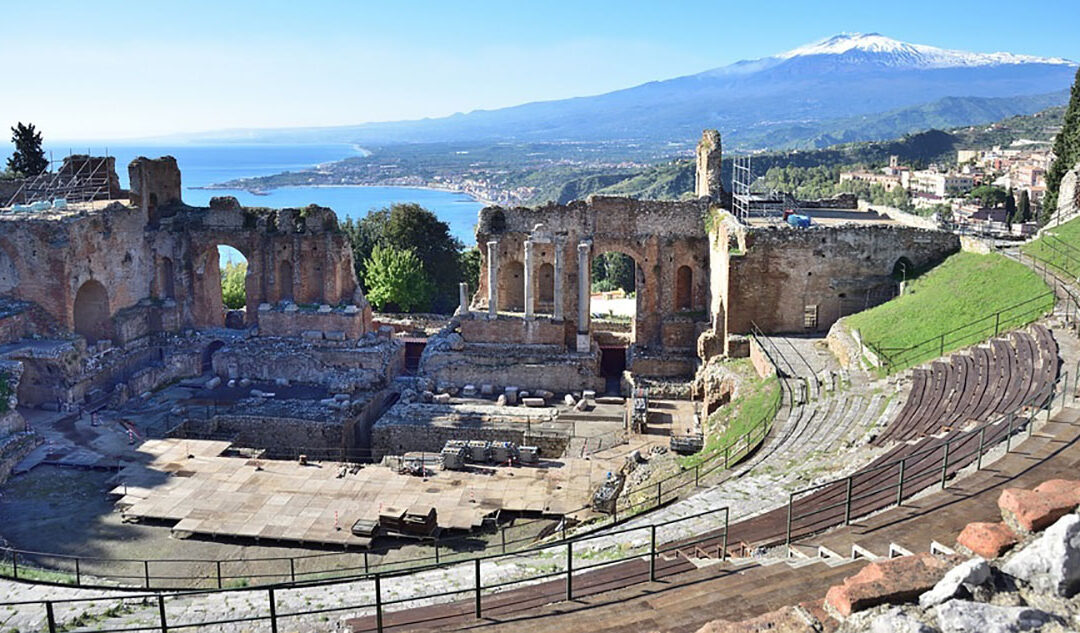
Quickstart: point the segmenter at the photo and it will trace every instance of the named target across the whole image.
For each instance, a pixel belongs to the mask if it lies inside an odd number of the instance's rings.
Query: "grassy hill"
[[[876,307],[845,318],[847,326],[860,332],[863,340],[894,360],[888,372],[895,372],[937,357],[943,353],[975,344],[1004,331],[1025,325],[1037,319],[1053,307],[1052,292],[1040,277],[1023,265],[997,254],[957,253],[939,266],[907,283],[904,295]]]
[[[1052,267],[1075,278],[1080,278],[1080,218],[1065,223],[1052,229],[1044,231],[1042,236],[1022,247],[1023,252],[1049,263]]]

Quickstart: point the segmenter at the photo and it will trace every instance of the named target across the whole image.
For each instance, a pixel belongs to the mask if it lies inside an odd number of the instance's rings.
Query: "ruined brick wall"
[[[481,254],[481,272],[477,290],[472,302],[473,309],[484,310],[488,305],[487,242],[497,241],[499,309],[523,310],[522,268],[526,241],[533,240],[533,264],[537,271],[554,269],[556,249],[561,259],[562,305],[565,320],[575,327],[567,328],[567,336],[572,337],[578,324],[578,243],[591,242],[589,261],[606,252],[620,252],[633,258],[637,266],[637,314],[634,322],[633,341],[638,346],[663,347],[663,323],[670,316],[704,315],[709,301],[708,250],[703,220],[707,201],[677,202],[643,201],[626,198],[593,196],[586,201],[576,201],[566,205],[551,204],[534,208],[515,208],[489,207],[482,210],[477,230],[477,241]],[[539,302],[537,313],[553,314],[555,305]],[[538,273],[534,295],[539,298],[545,295],[539,287],[542,277]],[[679,341],[681,347],[693,348],[693,341]],[[680,285],[680,274],[685,274],[685,282]],[[678,272],[684,266],[689,273]]]
[[[783,226],[747,228],[745,238],[745,253],[726,255],[728,262],[726,292],[721,289],[727,333],[748,333],[754,321],[765,333],[825,331],[840,317],[883,302],[894,294],[897,283],[892,274],[901,260],[910,268],[921,269],[935,265],[959,249],[959,238],[954,234],[893,225],[840,225],[797,229]],[[718,248],[727,248],[727,240],[720,240]]]
[[[294,304],[282,305],[260,304],[258,316],[258,332],[260,336],[282,337],[303,337],[336,341],[357,340],[370,330],[372,319],[370,307],[361,309],[353,305],[308,309],[300,309]]]
[[[529,345],[562,345],[566,338],[566,328],[564,323],[558,323],[543,317],[532,320],[502,317],[492,320],[481,318],[463,319],[460,326],[462,337],[467,341],[481,343],[497,343],[512,342]]]

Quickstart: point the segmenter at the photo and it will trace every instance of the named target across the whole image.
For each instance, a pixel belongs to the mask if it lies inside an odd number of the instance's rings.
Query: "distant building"
[[[911,190],[915,193],[926,193],[943,198],[969,192],[974,188],[975,179],[973,175],[941,172],[934,170],[922,170],[911,173]]]

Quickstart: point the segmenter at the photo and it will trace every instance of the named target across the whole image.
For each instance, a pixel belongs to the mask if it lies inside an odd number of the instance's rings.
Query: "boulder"
[[[893,608],[872,619],[869,625],[869,633],[935,633],[933,629],[910,615],[904,612],[899,608]]]
[[[496,406],[507,406],[507,398],[506,394],[500,394],[496,400]]]
[[[1016,534],[1003,522],[974,522],[968,524],[957,538],[957,544],[976,555],[989,559],[997,558],[1013,547],[1018,541]]]
[[[1036,629],[1057,618],[1046,612],[1028,607],[1015,607],[1003,606],[959,600],[951,600],[937,607],[935,613],[939,627],[943,633],[1013,633]]]
[[[247,378],[243,378],[239,381],[239,385],[244,388],[250,387],[252,383],[251,379]]]
[[[999,497],[998,503],[1002,516],[1009,525],[1026,532],[1036,532],[1044,529],[1080,505],[1080,481],[1058,480],[1045,481],[1033,490],[1010,488],[1003,491]]]
[[[221,385],[222,381],[221,377],[215,376],[208,380],[205,384],[205,388],[211,390],[216,388]]]
[[[910,601],[932,588],[943,578],[951,566],[964,560],[957,555],[938,559],[927,552],[888,560],[871,562],[856,574],[845,579],[843,584],[833,586],[828,590],[825,600],[826,606],[845,618],[855,612],[882,604],[895,604]]]
[[[462,336],[456,332],[448,335],[447,342],[449,349],[453,351],[460,351],[464,350],[465,342]]]
[[[425,390],[421,392],[420,397],[421,402],[427,403],[431,403],[434,397],[434,393],[430,390]]]
[[[955,597],[963,591],[969,597],[974,589],[989,580],[991,576],[991,570],[986,560],[980,557],[975,557],[949,571],[931,590],[924,593],[919,597],[920,607],[927,608],[938,605]]]
[[[288,379],[284,378],[278,378],[274,381],[276,386],[280,386],[285,387],[289,386],[290,382]]]
[[[1061,518],[1049,528],[1039,537],[1019,552],[1013,555],[1001,568],[1004,573],[1024,581],[1040,592],[1051,593],[1068,598],[1080,590],[1080,515],[1070,514]]]

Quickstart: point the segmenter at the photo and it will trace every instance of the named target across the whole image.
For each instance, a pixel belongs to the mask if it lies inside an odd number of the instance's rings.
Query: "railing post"
[[[899,468],[899,472],[897,488],[897,492],[896,505],[899,506],[902,504],[903,494],[903,488],[906,460],[906,458],[900,461]]]
[[[977,471],[981,470],[984,447],[985,433],[985,425],[980,428],[979,441],[978,453],[977,458]]]
[[[942,489],[945,489],[948,471],[948,466],[950,447],[950,441],[946,441],[944,445],[943,465],[942,470],[941,483]]]
[[[658,481],[657,484],[657,497],[656,506],[659,507],[661,503],[662,493],[661,491],[662,481]]]
[[[790,555],[790,549],[792,528],[793,512],[793,503],[794,493],[789,493],[789,501],[787,509],[786,530],[785,543],[787,550],[787,554]]]
[[[850,525],[853,482],[853,476],[848,476],[846,484],[846,498],[845,505],[844,524],[845,526]]]
[[[290,580],[292,583],[296,583],[295,560],[293,557],[289,557],[290,575]],[[365,554],[366,556],[366,551]]]
[[[18,566],[17,559],[18,551],[13,549],[12,552],[12,575],[14,579],[18,579]]]
[[[500,532],[501,546],[502,554],[506,554],[506,527],[505,525],[500,528]]]
[[[728,467],[729,451],[730,446],[729,444],[725,444],[724,451],[724,467],[725,471]]]
[[[650,546],[649,569],[649,579],[651,583],[656,581],[655,565],[656,559],[656,525],[652,524],[650,527]]]
[[[276,603],[274,591],[272,587],[268,589],[269,613],[271,629],[271,633],[277,633],[278,631],[276,616]]]
[[[383,629],[382,597],[381,594],[381,581],[380,574],[376,573],[374,577],[375,600],[376,614],[376,627],[377,633],[382,633]]]
[[[999,333],[1000,317],[1001,312],[999,310],[995,315],[995,327],[994,334],[995,338]]]
[[[164,597],[162,593],[157,594],[157,599],[159,611],[160,627],[162,633],[168,633],[168,629],[166,615]]]
[[[81,585],[81,576],[80,559],[76,556],[75,561],[76,587]]]
[[[722,541],[722,553],[721,558],[722,562],[726,561],[726,558],[728,546],[728,537],[729,515],[729,510],[726,506],[724,509],[725,516],[724,525],[724,531]]]
[[[945,334],[942,334],[940,338],[940,346],[939,356],[942,356],[944,353],[944,348]]]
[[[1006,453],[1010,453],[1011,443],[1011,438],[1013,430],[1013,417],[1012,413],[1007,415],[1008,425],[1005,448]]]
[[[220,589],[223,587],[222,576],[222,567],[221,560],[216,560],[215,563],[216,568],[217,588]]]
[[[699,485],[699,474],[700,462],[695,464],[694,469],[695,477],[694,482],[695,480],[695,487],[696,489]]]
[[[435,564],[438,566],[440,562],[439,555],[439,543],[438,539],[436,539],[435,544]]]
[[[569,601],[573,599],[572,586],[573,560],[573,541],[567,541],[566,578],[566,600]]]
[[[144,572],[145,586],[148,590],[150,587],[149,560],[144,558]]]
[[[369,555],[368,551],[364,551],[363,553],[364,567],[364,571],[365,575],[370,574],[369,559]]]
[[[481,588],[482,590],[481,573],[481,562],[479,558],[474,558],[475,570],[475,617],[479,619],[482,615]]]
[[[56,624],[53,603],[50,601],[46,601],[45,604],[46,610],[47,624],[49,633],[57,633],[57,629]]]

